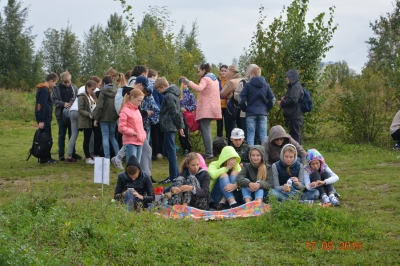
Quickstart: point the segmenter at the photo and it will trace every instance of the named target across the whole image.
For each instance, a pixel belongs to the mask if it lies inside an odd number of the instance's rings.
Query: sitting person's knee
[[[233,175],[237,176],[239,173],[239,172],[235,170],[231,172],[231,175]]]
[[[228,178],[229,177],[228,174],[224,173],[220,175],[220,178]]]

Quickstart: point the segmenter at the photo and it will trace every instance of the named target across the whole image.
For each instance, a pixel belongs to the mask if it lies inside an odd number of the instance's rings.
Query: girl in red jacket
[[[125,94],[120,113],[118,130],[122,135],[122,141],[125,149],[126,155],[126,161],[129,161],[129,158],[133,155],[138,159],[139,163],[141,157],[143,144],[146,138],[146,133],[143,126],[142,117],[140,112],[139,107],[144,97],[144,95],[142,91],[138,89],[134,89]]]

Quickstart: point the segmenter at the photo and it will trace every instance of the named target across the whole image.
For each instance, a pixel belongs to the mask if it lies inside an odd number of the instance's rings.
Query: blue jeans
[[[176,155],[175,138],[175,132],[171,131],[167,132],[164,132],[164,143],[163,147],[164,153],[167,157],[169,162],[169,177],[171,181],[175,181],[178,175],[178,168]]]
[[[309,200],[315,200],[319,199],[320,193],[318,189],[314,189],[316,190],[306,190],[303,194],[302,199]]]
[[[227,201],[229,201],[229,199],[234,198],[233,192],[228,192],[224,190],[224,187],[229,184],[234,184],[236,180],[237,176],[233,175],[232,175],[228,177],[220,177],[219,179],[220,183],[219,181],[220,188],[223,194]]]
[[[141,201],[138,197],[136,197],[129,191],[127,191],[124,198],[124,203],[128,205],[128,211],[132,211],[134,207],[135,210],[136,209],[138,205]]]
[[[58,149],[59,157],[64,157],[65,149],[65,139],[67,131],[68,129],[68,134],[69,138],[67,139],[70,139],[71,135],[71,126],[67,126],[64,122],[62,118],[58,119],[57,118],[58,128]],[[75,148],[73,152],[74,154],[75,152]]]
[[[255,200],[260,198],[263,199],[264,195],[264,190],[262,189],[258,189],[257,191],[253,192],[248,189],[250,188],[244,187],[243,186],[242,191],[243,199],[247,198],[254,199],[256,199]]]
[[[256,129],[258,129],[258,132],[261,143],[263,143],[267,137],[267,124],[268,120],[267,116],[264,116],[260,115],[258,116],[247,116],[246,119],[247,139],[249,146],[253,146],[255,137]]]
[[[282,192],[275,189],[272,189],[272,196],[274,196],[278,198],[278,201],[287,200],[291,197],[295,196],[296,195],[301,195],[299,190],[293,190],[287,193]]]
[[[119,150],[118,142],[117,141],[115,137],[115,134],[116,122],[100,122],[100,126],[102,134],[102,142],[104,153],[106,158],[110,159],[110,152],[109,141],[111,141],[115,154],[117,154]]]
[[[143,146],[140,146],[132,144],[127,144],[125,145],[124,146],[126,157],[126,161],[128,164],[130,156],[135,156],[139,164],[141,160]]]

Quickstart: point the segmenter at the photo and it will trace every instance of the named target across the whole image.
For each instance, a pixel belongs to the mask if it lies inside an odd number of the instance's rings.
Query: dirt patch
[[[380,185],[372,187],[373,190],[386,190],[393,186],[391,186],[387,184],[384,184]]]
[[[380,167],[391,166],[400,166],[400,161],[398,162],[383,163],[378,164],[376,165]]]

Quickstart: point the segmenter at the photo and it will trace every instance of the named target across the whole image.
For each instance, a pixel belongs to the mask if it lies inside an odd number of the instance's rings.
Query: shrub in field
[[[361,75],[348,80],[343,86],[341,92],[335,96],[337,105],[335,106],[337,111],[334,116],[335,121],[345,129],[346,137],[350,140],[357,143],[362,142],[371,142],[375,141],[379,133],[383,131],[388,131],[392,119],[397,109],[399,101],[396,98],[396,90],[386,85],[380,72],[375,73],[370,69],[364,69]]]
[[[35,98],[35,94],[33,93],[24,92],[16,90],[0,90],[0,119],[21,120],[27,122],[35,120],[34,112]]]

